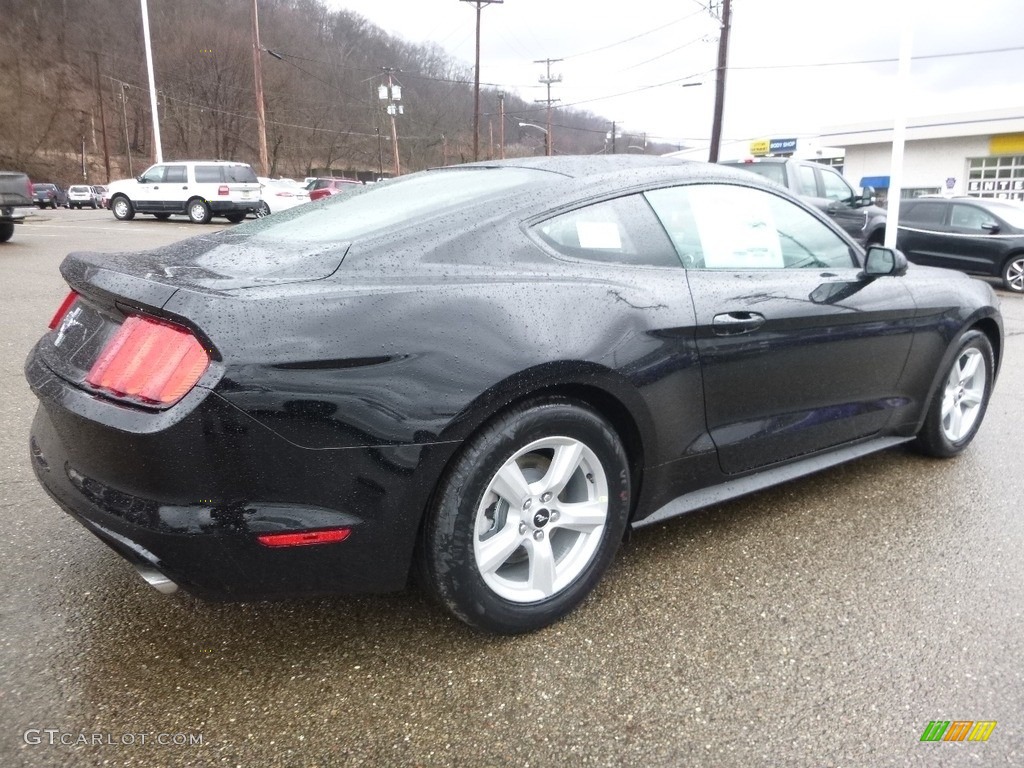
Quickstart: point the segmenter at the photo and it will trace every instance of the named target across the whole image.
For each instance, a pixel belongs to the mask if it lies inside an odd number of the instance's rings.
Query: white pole
[[[901,0],[900,7],[903,15],[897,78],[890,174],[890,183],[888,191],[887,218],[884,246],[895,249],[898,229],[904,157],[904,150],[907,116],[906,112],[910,94],[910,73],[913,42],[913,28],[915,0]]]
[[[141,0],[142,17],[148,76],[153,128],[153,139],[155,151],[155,163],[163,162],[156,93],[149,25],[148,6],[148,0]]]

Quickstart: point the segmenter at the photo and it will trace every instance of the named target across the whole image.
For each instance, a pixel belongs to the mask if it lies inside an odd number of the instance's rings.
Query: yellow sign
[[[764,156],[769,154],[770,150],[770,142],[767,138],[762,140],[755,140],[750,143],[750,153],[755,156]]]
[[[1014,154],[1024,152],[1024,133],[1018,133],[1016,134],[1005,134],[992,136],[990,140],[990,155],[1003,155]]]

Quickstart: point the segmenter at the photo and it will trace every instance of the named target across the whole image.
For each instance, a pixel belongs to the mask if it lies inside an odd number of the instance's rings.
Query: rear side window
[[[198,183],[221,183],[223,179],[221,166],[199,165],[195,165],[195,181]]]
[[[185,165],[172,165],[167,167],[164,180],[168,183],[187,183],[187,169]]]
[[[995,219],[989,212],[974,206],[959,204],[955,204],[952,209],[951,218],[951,226],[963,229],[976,230],[982,231],[985,225],[991,225],[995,223]]]
[[[799,194],[807,196],[814,197],[818,196],[816,179],[814,169],[808,166],[797,166],[797,178]]]
[[[569,257],[594,261],[647,266],[680,266],[680,261],[665,233],[642,195],[630,195],[581,208],[546,221],[536,227],[536,232],[545,243],[558,252]]]

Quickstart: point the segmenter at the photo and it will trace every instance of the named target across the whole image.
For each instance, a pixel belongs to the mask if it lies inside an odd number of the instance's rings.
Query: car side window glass
[[[901,210],[901,219],[906,222],[910,223],[932,225],[938,225],[942,224],[947,205],[945,203],[937,202],[917,202]]]
[[[183,183],[187,182],[187,168],[183,165],[172,165],[167,167],[164,182],[171,183]]]
[[[642,195],[631,195],[584,207],[545,221],[534,228],[542,241],[561,254],[574,258],[594,261],[647,266],[680,266],[680,261],[660,224]]]
[[[167,166],[159,165],[152,167],[146,171],[141,179],[140,178],[141,183],[146,183],[150,184],[163,182],[166,169]]]
[[[836,201],[851,201],[855,196],[853,189],[837,174],[833,172],[825,170],[821,170],[825,198]]]
[[[797,176],[798,186],[800,194],[813,197],[818,197],[817,186],[814,169],[807,166],[797,166]]]
[[[991,214],[981,209],[974,206],[956,204],[952,206],[951,219],[951,226],[963,229],[982,231],[985,224],[994,224],[994,219]]]
[[[856,263],[851,247],[825,224],[791,202],[765,191],[740,186],[704,184],[649,191],[646,196],[663,224],[685,265],[691,268],[722,269],[853,268]]]
[[[223,183],[222,166],[200,165],[196,165],[194,170],[196,183]]]

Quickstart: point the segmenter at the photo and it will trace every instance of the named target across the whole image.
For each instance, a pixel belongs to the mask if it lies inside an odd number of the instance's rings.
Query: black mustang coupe
[[[414,571],[443,606],[476,628],[504,634],[535,630],[566,616],[596,586],[629,528],[643,526],[905,442],[932,456],[951,457],[969,445],[982,423],[1004,348],[1001,317],[990,286],[962,275],[909,264],[899,251],[859,247],[817,211],[752,174],[704,164],[642,157],[605,156],[528,159],[466,165],[417,173],[148,253],[71,253],[60,268],[71,291],[26,362],[26,376],[40,403],[29,440],[34,472],[56,502],[166,593],[181,587],[200,596],[252,599],[401,589]]]

